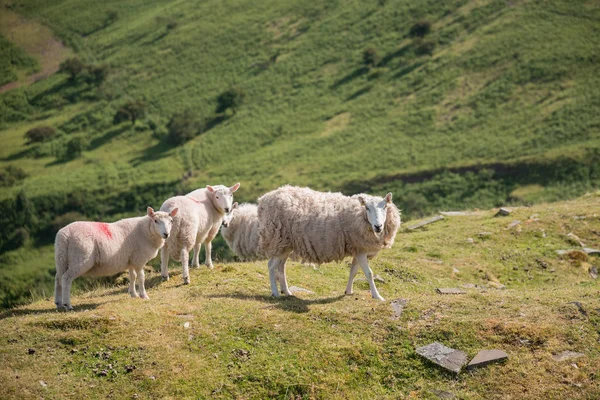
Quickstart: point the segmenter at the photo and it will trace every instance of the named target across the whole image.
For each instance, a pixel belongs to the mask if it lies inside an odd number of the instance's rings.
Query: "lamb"
[[[161,274],[164,280],[169,280],[168,267],[169,257],[182,263],[184,285],[190,283],[189,268],[189,253],[193,248],[193,267],[200,268],[199,258],[201,246],[204,242],[206,255],[205,262],[208,268],[212,269],[213,265],[211,257],[212,241],[218,232],[225,214],[231,210],[233,201],[233,194],[240,186],[240,182],[230,187],[221,185],[211,186],[191,192],[184,196],[177,196],[167,199],[159,210],[167,212],[176,208],[180,209],[173,221],[172,233],[161,250]]]
[[[340,193],[327,193],[314,191],[308,188],[284,186],[260,197],[258,201],[259,236],[259,246],[269,260],[268,263],[271,289],[273,296],[279,297],[276,279],[278,279],[282,293],[290,295],[285,272],[285,262],[292,251],[303,260],[319,264],[341,260],[347,256],[353,256],[349,279],[345,293],[352,294],[354,278],[360,265],[367,278],[373,298],[384,301],[377,289],[367,259],[373,257],[383,248],[389,248],[393,245],[397,231],[401,223],[400,212],[392,202],[392,194],[388,193],[384,198],[363,194],[347,197]]]
[[[156,256],[170,234],[173,218],[178,212],[177,207],[169,213],[163,212],[156,212],[149,206],[146,216],[126,219],[111,223],[81,221],[72,223],[58,231],[55,241],[55,257],[56,265],[55,288],[55,303],[58,309],[72,310],[70,299],[70,291],[73,280],[80,276],[111,276],[128,269],[130,279],[129,292],[132,297],[138,297],[134,282],[139,278],[139,296],[144,299],[149,299],[145,289],[145,280],[144,265]]]
[[[257,205],[245,203],[238,207],[236,202],[232,207],[232,211],[225,216],[222,223],[221,234],[232,251],[240,258],[247,261],[264,259],[264,256],[260,250],[258,244],[258,220]]]

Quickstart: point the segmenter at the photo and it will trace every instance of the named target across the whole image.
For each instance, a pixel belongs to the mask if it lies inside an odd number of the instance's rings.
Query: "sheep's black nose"
[[[166,233],[163,235],[165,239],[168,238],[169,234],[167,233]]]
[[[381,232],[382,228],[382,225],[375,225],[374,228],[376,232]]]
[[[225,208],[224,211],[227,213],[229,213],[230,209],[229,208]]]

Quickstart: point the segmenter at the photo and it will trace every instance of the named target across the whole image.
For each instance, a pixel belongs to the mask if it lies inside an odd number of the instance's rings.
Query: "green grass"
[[[395,201],[409,219],[450,208],[488,208],[506,204],[527,204],[573,198],[599,187],[600,177],[600,82],[597,74],[600,8],[596,3],[582,1],[518,2],[463,0],[449,2],[367,1],[286,2],[234,0],[201,2],[60,0],[53,2],[22,0],[10,3],[10,13],[48,27],[86,63],[110,66],[108,78],[99,86],[71,82],[60,72],[27,86],[0,94],[0,171],[9,165],[19,166],[30,175],[23,181],[0,191],[1,207],[17,211],[0,216],[0,252],[10,252],[15,229],[25,224],[31,233],[33,249],[53,243],[53,219],[74,210],[93,220],[113,220],[119,216],[140,214],[148,204],[157,207],[169,196],[209,184],[242,182],[237,198],[248,202],[267,191],[286,183],[348,193],[393,191]],[[177,148],[166,143],[166,125],[173,114],[189,109],[200,119],[214,118],[217,96],[233,86],[246,92],[245,103],[230,117]],[[112,125],[115,111],[130,100],[142,100],[148,105],[147,116],[135,124]],[[420,54],[418,41],[407,36],[411,26],[420,19],[432,21],[432,32],[424,39],[435,45],[432,55]],[[59,132],[52,142],[26,146],[23,136],[30,127],[50,125]],[[61,156],[70,138],[85,137],[90,144],[80,157],[70,160]],[[371,72],[362,65],[362,51],[367,48],[376,49],[380,62]],[[13,270],[15,265],[1,263],[0,270]],[[31,205],[21,210],[19,200]],[[181,177],[191,169],[191,178]]]
[[[73,296],[74,313],[56,313],[51,298],[5,312],[0,318],[1,339],[0,398],[62,398],[67,393],[75,397],[104,398],[108,397],[247,398],[383,398],[436,398],[434,390],[447,390],[462,399],[547,398],[591,399],[600,396],[597,380],[600,356],[597,344],[600,319],[599,282],[588,277],[587,268],[600,265],[597,256],[581,261],[557,255],[555,251],[572,247],[566,233],[573,232],[590,247],[599,247],[600,220],[597,214],[598,192],[576,200],[515,209],[510,217],[493,218],[495,209],[467,217],[450,217],[412,232],[400,231],[393,249],[381,252],[371,263],[373,270],[387,281],[377,285],[388,303],[371,300],[366,281],[355,281],[355,295],[343,296],[349,268],[345,263],[331,263],[316,269],[295,263],[288,265],[289,283],[315,292],[277,300],[270,297],[266,261],[250,263],[217,263],[215,270],[192,270],[191,285],[183,287],[179,267],[172,266],[172,280],[162,284],[159,272],[148,275],[149,301],[128,298],[125,286],[96,287]],[[481,349],[500,348],[509,354],[508,362],[455,376],[419,358],[414,349],[436,340],[474,356]],[[468,294],[451,296],[435,295],[435,287],[458,287],[468,283],[482,286],[465,289]],[[400,319],[394,321],[389,301],[399,297],[410,300]],[[573,361],[555,362],[551,355],[567,350],[584,352],[585,356]],[[588,316],[583,316],[571,301],[580,301]],[[517,228],[506,229],[514,218],[522,222]],[[507,285],[503,291],[492,287],[490,281]],[[482,232],[492,233],[485,239],[478,235]]]

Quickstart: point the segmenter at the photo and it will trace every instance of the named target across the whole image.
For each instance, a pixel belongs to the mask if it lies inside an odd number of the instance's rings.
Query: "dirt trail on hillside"
[[[45,78],[57,72],[61,62],[71,56],[73,52],[54,36],[51,29],[37,21],[28,19],[17,13],[5,7],[4,4],[0,3],[0,32],[11,41],[20,47],[28,54],[37,60],[41,67],[40,71],[23,79],[0,86],[0,93],[2,93],[25,85],[29,85],[37,81]]]

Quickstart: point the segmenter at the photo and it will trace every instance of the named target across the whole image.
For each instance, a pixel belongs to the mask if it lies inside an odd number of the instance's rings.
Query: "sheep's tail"
[[[68,244],[69,242],[67,234],[61,229],[56,235],[55,244],[55,254],[56,274],[57,280],[67,271],[68,267]]]

